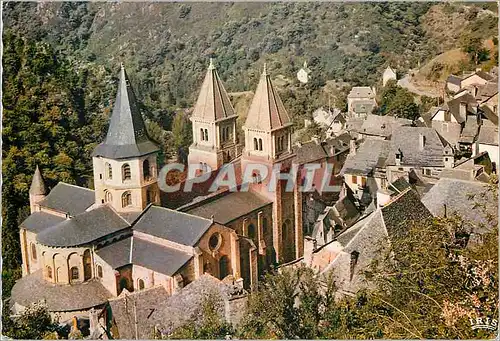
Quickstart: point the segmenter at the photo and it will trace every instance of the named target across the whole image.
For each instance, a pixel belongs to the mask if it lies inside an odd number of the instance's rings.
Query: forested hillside
[[[166,149],[188,144],[190,131],[184,115],[177,115],[190,107],[195,99],[210,56],[215,58],[221,76],[229,92],[253,91],[265,61],[276,80],[285,104],[297,122],[303,122],[303,118],[319,105],[328,103],[328,97],[323,90],[327,81],[372,85],[379,81],[384,68],[389,64],[402,73],[449,49],[460,47],[463,36],[471,36],[486,40],[497,33],[496,4],[364,3],[159,3],[3,2],[4,37],[3,111],[3,245],[4,269],[16,269],[20,263],[18,222],[26,213],[29,187],[35,164],[39,164],[50,183],[61,181],[91,186],[91,150],[104,137],[116,87],[116,75],[120,62],[124,63],[141,102],[143,112],[149,120],[148,127],[157,140],[164,143]],[[295,75],[305,60],[312,71],[312,81],[305,86],[296,81]],[[175,132],[165,135],[164,130]]]

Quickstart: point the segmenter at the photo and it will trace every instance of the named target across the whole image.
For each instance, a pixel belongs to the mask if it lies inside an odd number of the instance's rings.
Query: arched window
[[[128,164],[124,164],[122,167],[122,177],[123,181],[132,179],[131,178],[131,172],[130,165]]]
[[[86,281],[92,278],[92,261],[90,253],[90,250],[86,249],[88,250],[85,250],[83,255],[84,271],[84,280]]]
[[[200,138],[203,142],[204,140],[204,132],[202,128],[200,128]]]
[[[219,279],[223,279],[231,273],[230,270],[229,266],[230,264],[228,257],[225,255],[221,257],[219,261]]]
[[[132,199],[131,192],[129,191],[127,191],[122,194],[122,207],[132,206]]]
[[[256,234],[256,230],[254,225],[252,224],[251,223],[248,227],[248,232],[247,234],[250,239],[255,240]]]
[[[105,202],[112,202],[112,196],[111,192],[110,192],[106,190],[105,193]]]
[[[204,131],[204,135],[205,141],[208,141],[208,131],[206,128]]]
[[[262,151],[263,149],[262,140],[263,139],[259,138],[259,150]]]
[[[46,266],[46,272],[47,278],[52,279],[52,268],[50,266]]]
[[[33,243],[31,243],[31,253],[32,259],[36,261],[37,260],[36,245]]]
[[[99,278],[102,278],[103,276],[103,270],[101,265],[98,265],[97,268],[97,274]]]
[[[267,218],[263,218],[262,225],[262,232],[264,237],[266,237],[268,232],[268,222]]]
[[[78,267],[72,267],[70,270],[71,281],[78,280],[79,278],[79,271]]]
[[[138,282],[138,286],[139,290],[143,290],[145,288],[145,284],[143,280],[141,279],[139,279]]]
[[[254,150],[258,150],[258,142],[257,138],[254,138]]]
[[[150,167],[149,160],[145,159],[143,163],[143,171],[144,179],[147,180],[149,179],[151,175],[150,171]]]
[[[106,175],[107,179],[112,179],[112,166],[108,163],[106,163]]]

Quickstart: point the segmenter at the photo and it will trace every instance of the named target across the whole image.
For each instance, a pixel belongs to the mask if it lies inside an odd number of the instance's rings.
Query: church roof
[[[179,250],[142,239],[134,236],[119,241],[97,250],[98,255],[115,269],[131,263],[165,275],[172,276],[188,261],[192,258],[192,255]],[[132,253],[130,251],[132,246]]]
[[[95,195],[93,190],[69,184],[63,182],[59,182],[42,201],[38,202],[40,206],[55,210],[61,212],[67,213],[71,215],[76,215],[83,212],[92,205],[95,203]]]
[[[38,233],[48,228],[63,222],[65,218],[59,216],[44,212],[34,212],[23,221],[20,226],[21,228],[25,228],[29,231],[36,233]]]
[[[211,220],[202,218],[197,216],[157,206],[150,206],[132,228],[136,231],[142,232],[160,238],[184,245],[193,246],[197,243],[204,233],[209,229],[212,224]]]
[[[47,194],[48,191],[41,173],[37,164],[36,168],[32,181],[31,186],[29,192],[30,194],[39,195],[43,195]]]
[[[188,214],[208,218],[214,215],[214,221],[215,221],[221,224],[226,224],[249,213],[262,208],[268,205],[272,202],[266,198],[255,193],[239,191],[237,192],[227,192],[229,193],[213,200],[208,199],[199,206],[187,210]]]
[[[245,124],[245,128],[267,131],[273,131],[293,124],[280,98],[278,93],[272,84],[270,76],[268,75],[265,66],[262,74],[248,112],[247,118]]]
[[[236,116],[235,112],[227,93],[220,79],[216,69],[211,58],[209,67],[204,80],[196,103],[193,111],[192,118],[197,118],[213,122],[231,117]]]
[[[22,277],[16,283],[11,292],[11,301],[19,304],[25,306],[44,300],[49,311],[57,312],[64,311],[79,311],[88,309],[106,303],[108,299],[112,297],[111,293],[97,280],[92,280],[82,283],[78,283],[70,285],[56,285],[43,279],[42,276],[42,269]]]
[[[113,210],[107,204],[91,210],[77,215],[49,228],[45,229],[37,235],[37,241],[44,245],[56,247],[69,247],[87,244],[111,234],[128,228],[130,225]]]
[[[158,146],[149,139],[143,119],[139,110],[135,95],[123,65],[122,66],[120,72],[118,89],[107,135],[103,143],[97,146],[93,153],[93,156],[100,156],[115,159],[119,159],[136,157],[153,153],[159,150]]]

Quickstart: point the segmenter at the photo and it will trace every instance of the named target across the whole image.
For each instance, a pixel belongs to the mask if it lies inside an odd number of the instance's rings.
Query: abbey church
[[[295,185],[294,191],[285,191],[286,180],[279,180],[271,191],[268,187],[268,180],[255,176],[249,185],[249,191],[221,191],[211,194],[207,193],[188,203],[167,202],[158,185],[159,164],[157,158],[159,146],[149,138],[128,77],[123,66],[120,71],[118,89],[106,138],[93,152],[94,190],[61,182],[49,191],[43,179],[43,171],[37,167],[30,190],[31,215],[20,225],[23,276],[12,289],[13,311],[20,311],[31,303],[44,299],[50,311],[64,319],[105,305],[108,300],[118,296],[123,291],[139,291],[161,284],[170,295],[207,273],[217,278],[240,283],[247,290],[255,290],[260,276],[269,268],[296,260],[303,256],[304,235],[303,218],[305,198]],[[246,165],[253,163],[264,164],[271,172],[276,164],[281,164],[280,172],[288,172],[293,163],[298,161],[296,149],[292,148],[292,122],[265,67],[259,82],[244,125],[245,141],[237,141],[236,113],[214,65],[211,61],[192,114],[193,142],[189,149],[189,163],[209,166],[214,175],[223,164],[232,163],[243,175]]]

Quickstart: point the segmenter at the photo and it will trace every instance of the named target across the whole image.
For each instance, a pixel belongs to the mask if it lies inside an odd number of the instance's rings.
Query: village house
[[[382,78],[382,82],[384,87],[386,86],[388,82],[392,80],[396,81],[397,80],[397,76],[395,71],[389,66],[388,65],[384,72]]]
[[[465,88],[468,88],[480,85],[484,85],[493,80],[494,76],[490,75],[490,74],[480,70],[461,77],[455,75],[451,75],[447,78],[446,83],[446,89],[452,93],[456,93]]]
[[[335,108],[332,110],[326,110],[322,107],[317,109],[312,113],[313,121],[322,127],[326,129],[325,137],[333,137],[337,135],[343,131],[345,127],[346,120],[344,116],[339,109]]]
[[[297,79],[303,84],[307,84],[309,79],[309,75],[311,72],[311,71],[307,66],[307,61],[304,61],[303,67],[297,72]]]
[[[368,114],[365,118],[359,131],[362,138],[390,139],[393,132],[403,126],[412,126],[412,121],[408,119],[401,118],[385,115],[385,116],[370,114]]]
[[[366,117],[366,115],[370,114],[377,105],[375,98],[376,93],[374,88],[364,86],[362,87],[353,87],[347,97],[348,107],[348,117]]]

